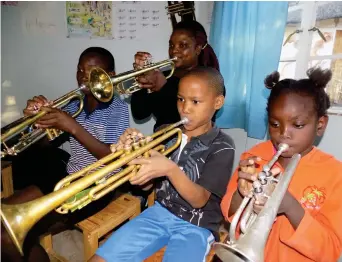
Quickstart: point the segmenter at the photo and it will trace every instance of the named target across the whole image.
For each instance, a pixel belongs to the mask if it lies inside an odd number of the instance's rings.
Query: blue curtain
[[[263,84],[265,76],[278,69],[278,66],[287,17],[288,2],[228,2],[214,2],[213,19],[211,26],[210,42],[214,49],[218,57],[220,64],[220,70],[225,80],[226,94],[225,104],[218,114],[216,122],[219,127],[224,128],[241,128],[246,130],[249,137],[261,139],[265,137],[267,126],[266,104],[269,92]]]

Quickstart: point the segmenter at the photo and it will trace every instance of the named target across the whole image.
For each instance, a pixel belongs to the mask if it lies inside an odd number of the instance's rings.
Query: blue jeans
[[[96,254],[103,258],[108,262],[121,262],[125,261],[134,262],[140,262],[147,258],[166,245],[167,247],[162,261],[177,262],[197,262],[204,261],[210,250],[210,246],[214,242],[214,238],[212,234],[209,230],[194,225],[177,217],[157,202],[153,206],[149,208],[132,220],[124,225],[119,229],[97,250]]]

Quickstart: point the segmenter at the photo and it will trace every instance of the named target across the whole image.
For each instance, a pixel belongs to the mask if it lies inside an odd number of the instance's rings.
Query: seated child
[[[208,253],[220,226],[222,215],[219,206],[227,184],[231,175],[234,155],[234,144],[231,138],[214,126],[211,120],[216,110],[220,109],[224,102],[223,89],[224,85],[222,76],[216,69],[200,67],[190,72],[180,80],[177,106],[181,118],[187,117],[190,121],[183,126],[183,136],[181,145],[171,156],[171,160],[157,152],[151,150],[151,157],[136,159],[130,164],[141,165],[139,172],[129,181],[134,185],[142,185],[147,191],[155,182],[157,199],[154,205],[146,210],[134,219],[124,225],[111,236],[97,251],[90,261],[143,261],[164,246],[167,245],[163,261],[203,261]]]
[[[252,183],[256,178],[256,172],[272,158],[280,143],[285,143],[289,145],[289,149],[280,156],[273,170],[274,174],[278,173],[286,168],[292,156],[297,153],[301,154],[301,159],[287,191],[279,208],[277,218],[274,223],[264,251],[265,261],[274,262],[303,261],[336,261],[342,252],[342,204],[341,200],[342,188],[342,163],[329,154],[323,152],[314,146],[315,139],[323,134],[328,122],[327,110],[330,106],[329,98],[325,92],[325,88],[332,75],[330,70],[309,69],[307,73],[309,78],[300,80],[286,79],[279,81],[279,73],[275,72],[265,79],[266,86],[271,89],[267,107],[270,140],[257,145],[241,156],[240,168],[235,172],[229,184],[221,205],[222,211],[227,221],[231,221],[244,196],[248,193]],[[255,212],[261,211],[262,207],[261,203],[257,203],[254,207]]]

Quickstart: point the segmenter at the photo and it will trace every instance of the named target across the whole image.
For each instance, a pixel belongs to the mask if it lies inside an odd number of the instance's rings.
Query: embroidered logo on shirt
[[[316,186],[309,186],[305,188],[303,192],[303,196],[300,201],[303,206],[308,209],[313,209],[318,210],[320,209],[322,204],[324,203],[326,196],[325,188],[319,188]]]

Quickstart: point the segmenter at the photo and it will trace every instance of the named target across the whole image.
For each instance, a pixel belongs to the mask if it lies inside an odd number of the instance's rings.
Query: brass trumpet
[[[180,121],[165,128],[155,133],[151,137],[152,141],[148,142],[144,139],[133,145],[132,149],[120,150],[103,158],[91,165],[75,173],[68,176],[57,184],[54,192],[35,200],[26,203],[15,205],[1,205],[1,220],[15,245],[23,256],[23,246],[24,240],[29,230],[43,217],[51,211],[55,209],[61,213],[66,213],[81,208],[89,203],[98,199],[123,184],[136,174],[141,166],[131,165],[94,186],[97,182],[105,178],[114,171],[124,166],[134,159],[141,156],[148,157],[149,150],[153,149],[159,151],[165,156],[174,150],[180,145],[182,137],[182,133],[181,129],[177,127],[189,121],[185,118]],[[166,141],[174,135],[177,135],[177,141],[170,147],[166,149],[162,143]],[[84,196],[77,200],[75,196],[82,192]]]
[[[288,144],[281,144],[278,150],[270,162],[264,166],[262,171],[258,175],[258,180],[253,183],[253,188],[249,195],[245,197],[235,214],[229,230],[229,239],[227,243],[215,243],[214,248],[217,256],[224,262],[241,262],[245,261],[252,262],[264,262],[264,249],[271,229],[277,214],[277,212],[301,158],[301,154],[295,154],[283,174],[281,174],[279,179],[275,179],[270,172],[272,167],[282,153],[287,150]],[[268,198],[263,210],[258,215],[253,212],[253,205],[256,199]],[[237,240],[235,235],[238,223],[241,219],[241,224],[244,223],[239,239]],[[241,217],[241,216],[245,211],[245,214]]]
[[[5,132],[1,134],[1,141],[5,149],[1,151],[1,158],[7,155],[16,155],[23,151],[34,143],[38,141],[45,136],[51,141],[58,137],[63,131],[51,128],[45,129],[35,128],[34,125],[35,122],[42,117],[48,113],[45,111],[39,111],[36,115],[30,116],[26,116],[19,119],[5,127]],[[79,109],[71,116],[74,118],[78,116],[83,109],[84,104],[83,99],[84,95],[80,92],[83,88],[89,88],[83,85],[82,86],[72,91],[53,101],[50,107],[55,108],[61,108],[68,104],[74,99],[78,99],[80,104],[79,105]],[[90,84],[90,90],[97,99],[102,102],[107,102],[111,100],[113,96],[113,87],[104,86],[103,88],[99,88],[93,89]],[[17,135],[21,135],[18,142],[17,142],[12,146],[8,146],[8,141],[12,138]]]
[[[174,62],[178,59],[176,58],[167,59],[160,62],[146,64],[142,69],[138,69],[129,71],[113,76],[106,73],[102,68],[97,68],[93,69],[90,73],[90,85],[92,90],[100,90],[108,88],[113,87],[115,92],[120,95],[130,95],[137,91],[141,89],[136,81],[136,77],[144,74],[152,70],[157,69],[161,69],[169,66],[171,67],[171,71],[167,77],[166,75],[166,79],[170,78],[175,70],[175,66]],[[127,87],[124,85],[126,81],[133,81],[133,84]]]

